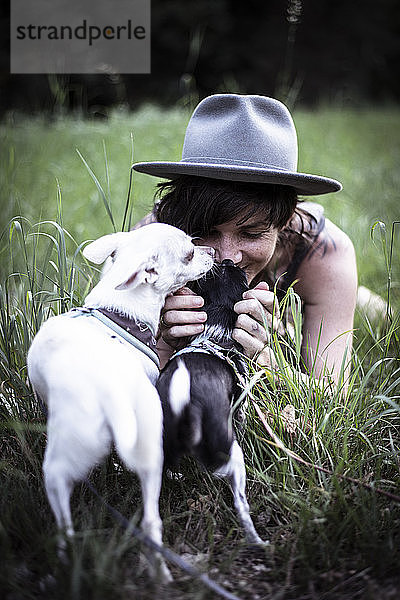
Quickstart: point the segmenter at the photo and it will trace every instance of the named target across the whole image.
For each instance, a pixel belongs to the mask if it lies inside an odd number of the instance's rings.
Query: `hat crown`
[[[181,161],[162,161],[134,163],[133,168],[137,171],[164,178],[171,179],[181,176],[205,177],[233,181],[291,186],[297,193],[309,195],[324,194],[342,189],[340,182],[329,178],[297,171],[297,160],[298,150],[296,130],[291,116],[287,108],[279,101],[268,97],[256,95],[216,94],[204,99],[196,108],[187,126]]]
[[[182,162],[188,161],[224,163],[228,162],[244,166],[251,165],[288,171],[296,171],[298,152],[296,130],[288,109],[279,101],[271,98],[255,95],[216,94],[205,98],[196,108],[187,127],[182,155]]]

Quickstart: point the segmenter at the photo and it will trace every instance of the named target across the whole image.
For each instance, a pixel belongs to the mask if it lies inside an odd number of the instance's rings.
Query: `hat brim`
[[[320,195],[340,191],[342,187],[341,183],[336,180],[316,175],[265,168],[251,167],[247,166],[189,162],[145,162],[133,164],[132,168],[139,172],[162,178],[173,179],[181,175],[189,175],[234,181],[277,184],[291,186],[301,195]]]

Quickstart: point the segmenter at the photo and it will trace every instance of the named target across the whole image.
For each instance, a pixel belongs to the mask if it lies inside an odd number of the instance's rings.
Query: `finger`
[[[194,294],[182,294],[178,295],[172,295],[167,297],[164,305],[163,312],[171,310],[184,310],[200,308],[204,303],[204,299],[201,297]]]
[[[282,332],[282,323],[278,314],[273,315],[266,310],[254,299],[253,300],[239,301],[234,307],[235,312],[240,316],[242,314],[248,314],[265,328],[275,331]]]
[[[253,298],[259,301],[261,305],[271,313],[279,316],[279,304],[278,299],[275,293],[265,289],[260,289],[254,288],[243,293],[243,299],[251,299]]]
[[[234,328],[232,335],[233,339],[242,346],[245,354],[250,358],[255,359],[260,366],[274,369],[277,365],[272,350],[267,344],[263,344],[260,340],[256,339],[247,332],[238,328]]]
[[[262,281],[258,283],[253,289],[258,289],[267,290],[268,292],[269,288],[269,285],[264,281]]]
[[[199,325],[190,324],[188,325],[175,325],[169,328],[162,331],[162,336],[165,341],[171,345],[174,345],[174,342],[181,340],[183,341],[183,338],[199,335],[204,329],[204,325],[199,324]]]
[[[232,338],[243,347],[244,352],[250,359],[262,352],[265,346],[265,342],[263,342],[249,333],[243,329],[239,328],[234,328],[232,334]]]
[[[269,313],[262,305],[258,300],[254,298],[249,298],[251,299],[242,300],[238,302],[234,305],[234,309],[237,314],[246,314],[250,315],[259,322],[262,323],[267,322]]]
[[[234,311],[238,314],[251,314],[254,318],[263,320],[262,319],[264,312],[263,308],[260,302],[254,298],[249,299],[241,300],[234,304]]]
[[[164,327],[170,328],[176,325],[188,325],[193,324],[195,325],[203,323],[207,320],[207,313],[203,311],[175,310],[168,310],[162,312],[162,322],[161,322]]]
[[[269,332],[264,325],[261,324],[247,314],[240,314],[236,322],[235,327],[243,330],[259,340],[263,345],[269,341]]]

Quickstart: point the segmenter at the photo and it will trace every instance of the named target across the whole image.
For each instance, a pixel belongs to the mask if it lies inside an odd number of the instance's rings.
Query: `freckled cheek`
[[[266,266],[272,257],[273,255],[275,246],[270,246],[260,245],[249,249],[248,256],[251,262],[258,265],[262,267]]]
[[[247,256],[243,256],[243,263],[246,264],[247,268],[246,270],[249,281],[264,270],[267,266],[273,255],[275,247],[275,244],[269,245],[261,244],[258,246],[253,246],[247,249]]]

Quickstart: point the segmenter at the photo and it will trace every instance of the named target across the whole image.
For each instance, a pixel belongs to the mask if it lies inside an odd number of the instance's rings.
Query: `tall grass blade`
[[[111,221],[114,232],[117,231],[113,216],[112,211],[111,205],[98,179],[93,171],[88,164],[78,149],[75,149],[84,164],[95,184],[105,207],[107,213]]]

